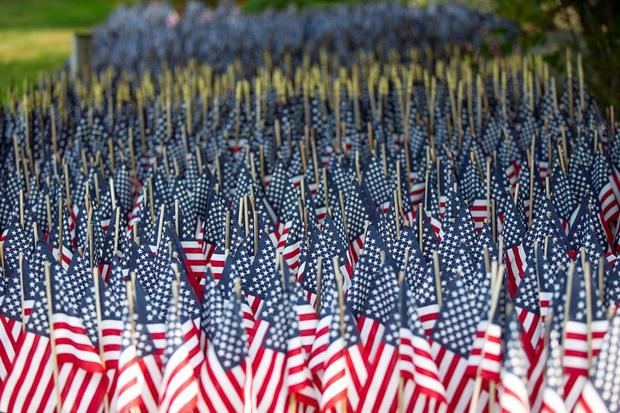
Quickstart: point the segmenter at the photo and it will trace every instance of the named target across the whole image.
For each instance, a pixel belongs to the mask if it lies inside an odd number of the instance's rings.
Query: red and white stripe
[[[488,381],[498,382],[500,379],[501,365],[502,361],[501,346],[501,328],[498,324],[491,323],[487,327],[483,345],[481,359],[478,367],[481,377]]]
[[[431,346],[432,355],[439,370],[439,376],[446,390],[446,399],[448,402],[448,412],[462,413],[468,411],[473,392],[474,384],[474,379],[465,374],[467,367],[467,360],[463,358],[437,343],[432,341]],[[484,389],[480,392],[478,408],[486,406],[488,399],[488,394]]]
[[[326,362],[327,352],[329,344],[329,335],[331,319],[331,315],[326,315],[318,320],[315,332],[315,337],[309,355],[308,365],[315,380],[319,385],[321,384],[324,371],[324,366]]]
[[[467,362],[467,368],[466,373],[472,377],[474,377],[477,375],[478,369],[482,359],[483,348],[486,344],[485,342],[486,338],[487,330],[490,327],[487,320],[480,320],[477,326],[473,342],[472,342]]]
[[[310,355],[314,341],[319,319],[314,308],[309,304],[296,304],[294,307],[296,313],[300,337],[304,351],[307,358]]]
[[[327,214],[327,208],[324,206],[319,207],[315,208],[315,216],[321,226]]]
[[[6,379],[11,369],[17,349],[16,347],[22,333],[22,323],[12,319],[3,315],[0,315],[0,386]]]
[[[116,388],[110,404],[112,411],[124,412],[130,413],[132,409],[141,407],[141,396],[144,384],[144,380],[136,352],[136,348],[132,343],[121,351],[116,382]]]
[[[425,182],[421,182],[415,183],[410,186],[409,196],[409,200],[411,205],[416,205],[422,202],[424,197],[425,189]]]
[[[72,363],[88,371],[103,373],[104,367],[98,351],[92,343],[84,326],[81,318],[72,316],[62,313],[55,313],[53,316],[53,325],[55,340],[57,361],[59,365],[63,363]]]
[[[474,226],[477,231],[481,230],[485,222],[487,222],[489,218],[489,207],[488,203],[486,199],[474,199],[469,208],[472,219],[474,223]]]
[[[447,197],[444,195],[440,195],[439,198],[439,214],[442,221],[444,219],[447,203]]]
[[[359,411],[368,412],[379,412],[396,411],[398,404],[398,397],[401,378],[399,359],[399,348],[382,341],[378,348],[376,361],[369,370],[369,378],[360,399],[359,407]]]
[[[507,248],[505,253],[508,293],[514,298],[516,295],[517,289],[523,277],[526,266],[526,254],[522,245]]]
[[[287,344],[288,348],[286,356],[285,376],[285,382],[288,387],[287,395],[295,395],[298,412],[301,404],[302,410],[313,409],[317,409],[320,396],[313,383],[312,376],[307,364],[307,356],[300,336],[290,338]]]
[[[194,345],[190,342],[185,341],[175,349],[168,359],[163,372],[163,377],[161,390],[159,400],[159,412],[179,413],[193,411],[198,402],[199,390],[199,384],[191,362],[191,354],[194,349]]]
[[[0,234],[0,243],[3,243],[6,239],[8,235],[8,229],[4,229]]]
[[[349,245],[347,251],[347,255],[352,270],[354,270],[361,254],[363,250],[365,234],[361,234],[352,241]]]
[[[538,164],[538,168],[539,176],[541,179],[545,179],[549,174],[550,170],[549,169],[549,162],[545,161],[539,161]]]
[[[429,338],[432,333],[435,325],[439,317],[440,312],[440,308],[438,304],[435,303],[424,306],[417,307],[417,313],[424,330],[425,335]]]
[[[275,231],[269,235],[273,243],[277,250],[281,252],[286,246],[289,232],[293,223],[294,222],[290,221],[285,223],[278,221],[275,227]]]
[[[206,273],[208,261],[204,251],[204,243],[198,240],[188,240],[180,242],[186,258],[185,266],[197,277],[203,278],[205,273]]]
[[[606,403],[602,399],[598,392],[589,380],[585,385],[577,402],[573,410],[573,413],[590,413],[594,412],[599,413],[611,413]]]
[[[523,338],[522,342],[523,348],[531,362],[537,353],[539,348],[543,343],[544,335],[543,337],[544,329],[543,320],[542,316],[523,308],[515,306],[518,317],[523,329],[522,334]]]
[[[540,312],[542,320],[543,324],[544,323],[546,315],[548,314],[550,306],[551,306],[551,301],[553,296],[553,292],[544,291],[540,291],[539,293],[540,307]]]
[[[575,375],[588,376],[588,326],[586,323],[568,320],[566,326],[563,361],[564,370],[567,375]],[[590,323],[590,327],[592,340],[590,344],[593,358],[597,356],[601,349],[602,343],[608,327],[608,320],[595,320]]]
[[[139,364],[144,382],[141,395],[141,402],[147,412],[158,411],[159,395],[163,378],[162,373],[162,365],[161,358],[155,354],[151,354],[139,359]]]
[[[357,321],[360,337],[362,341],[364,350],[364,356],[370,366],[374,366],[377,355],[382,343],[385,327],[379,321],[360,315]]]
[[[620,204],[620,171],[618,171],[612,164],[613,171],[610,177],[610,181],[612,186],[612,189],[616,198],[616,199]]]
[[[62,247],[62,258],[61,265],[64,271],[68,270],[72,260],[73,255],[72,251],[63,244]],[[60,260],[60,256],[58,248],[54,247],[52,247],[52,254],[54,258],[58,261]]]
[[[573,409],[576,405],[586,385],[589,381],[588,376],[573,375],[565,376],[565,380],[563,392],[564,396],[564,402],[566,406],[569,411],[573,411]]]
[[[148,332],[150,335],[157,355],[162,355],[165,349],[166,343],[166,337],[167,327],[165,323],[151,323],[146,325]]]
[[[511,186],[511,190],[514,190],[515,187],[518,182],[520,170],[520,165],[515,161],[514,161],[506,168],[505,173],[508,179]]]
[[[432,229],[436,236],[439,242],[443,238],[444,234],[442,227],[441,221],[440,221],[429,214],[427,212],[427,219],[430,224]]]
[[[401,376],[405,382],[404,388],[407,389],[409,382],[413,383],[415,388],[416,393],[422,394],[426,398],[434,400],[438,404],[446,406],[446,390],[439,376],[439,371],[432,354],[430,345],[427,339],[417,336],[410,330],[406,328],[400,328],[400,335],[399,358],[399,365]],[[411,411],[409,405],[412,409],[417,403],[413,397],[402,397],[405,402],[404,411]]]
[[[15,412],[29,411],[52,412],[56,409],[57,396],[54,382],[50,338],[27,332],[20,337],[12,371],[7,378],[0,400],[0,411]],[[102,373],[91,373],[71,363],[63,363],[59,368],[58,382],[61,398],[62,411],[98,412],[102,406],[107,381]]]
[[[212,276],[213,276],[215,280],[220,280],[224,269],[227,257],[225,253],[221,253],[216,250],[210,255],[207,266],[211,269]]]
[[[269,333],[269,324],[264,320],[257,320],[254,335],[250,340],[249,355],[252,362],[253,379],[252,384],[252,394],[259,411],[284,411],[284,407],[287,399],[287,387],[285,383],[287,357],[285,353],[278,352],[264,346],[264,341]]]
[[[527,354],[529,366],[528,365],[527,378],[527,388],[532,411],[538,411],[541,409],[544,402],[544,386],[545,372],[547,360],[547,352],[544,345],[540,345],[533,355]],[[523,346],[525,340],[522,338],[521,342]]]
[[[599,192],[598,197],[601,209],[601,214],[603,221],[611,230],[611,231],[615,232],[616,222],[620,213],[620,209],[617,198],[615,196],[611,182],[607,182],[607,183]]]
[[[286,262],[289,268],[293,274],[297,274],[299,267],[300,263],[301,249],[301,243],[300,239],[295,241],[286,243],[282,250],[282,255]]]
[[[323,376],[322,385],[322,394],[320,406],[322,411],[332,409],[337,412],[344,411],[357,411],[358,409],[361,394],[368,378],[368,368],[362,354],[362,348],[360,343],[347,348],[343,338],[338,338],[329,344],[326,353],[325,371]]]
[[[102,353],[104,364],[109,383],[108,390],[108,396],[110,400],[113,398],[116,388],[117,376],[116,374],[120,356],[121,346],[121,335],[124,327],[122,321],[118,320],[103,319],[100,324]]]
[[[543,400],[542,405],[540,412],[543,413],[570,413],[566,406],[562,397],[553,389],[549,387],[545,387],[542,392],[543,396]]]
[[[226,412],[232,413],[243,412],[245,405],[251,406],[251,400],[249,392],[251,381],[251,376],[248,372],[250,363],[246,360],[240,364],[230,369],[225,369],[216,355],[214,347],[208,342],[205,360],[201,366],[200,375],[200,383],[201,401],[206,407],[206,411],[215,413]]]
[[[530,407],[526,385],[522,379],[508,370],[502,369],[501,374],[501,384],[499,394],[499,403],[500,411],[508,413],[530,413]]]
[[[76,231],[77,222],[77,218],[79,211],[79,207],[75,204],[74,203],[70,211],[69,218],[69,230],[71,237],[72,244],[75,244],[77,242]]]

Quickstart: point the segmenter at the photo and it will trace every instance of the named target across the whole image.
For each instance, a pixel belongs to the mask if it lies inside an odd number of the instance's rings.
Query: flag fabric
[[[618,348],[616,341],[620,334],[620,318],[616,314],[612,319],[610,328],[605,337],[602,344],[598,360],[593,365],[589,374],[589,379],[582,391],[574,411],[579,412],[595,411],[606,412],[610,412],[617,411],[620,406],[617,399],[618,390],[620,385],[618,375],[618,357],[617,359]]]
[[[506,335],[508,336],[504,344],[503,358],[504,360],[500,375],[500,380],[499,403],[500,411],[511,412],[530,413],[529,397],[527,387],[527,370],[529,363],[525,352],[521,346],[520,324],[518,320],[518,316],[513,312],[507,323]]]
[[[94,31],[92,72],[83,83],[61,71],[19,94],[11,93],[0,116],[0,306],[0,411],[55,411],[277,412],[289,411],[525,412],[618,411],[616,309],[620,302],[620,135],[612,111],[604,112],[584,83],[581,59],[566,58],[571,75],[561,85],[534,56],[510,60],[510,66],[489,60],[477,51],[479,34],[504,25],[502,20],[453,8],[405,11],[393,3],[309,12],[216,18],[201,5],[191,5],[182,17],[165,5],[135,6],[116,13]],[[406,24],[415,32],[393,37],[374,21]],[[458,44],[473,52],[464,60],[443,44]],[[213,46],[225,28],[236,47]],[[425,53],[404,51],[434,38]],[[451,30],[439,30],[448,18]],[[355,26],[356,36],[342,35]]]

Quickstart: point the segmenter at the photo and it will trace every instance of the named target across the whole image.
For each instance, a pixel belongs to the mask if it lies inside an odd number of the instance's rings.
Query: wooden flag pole
[[[23,269],[23,264],[24,256],[22,251],[20,251],[18,256],[19,262],[19,269],[20,293],[21,315],[21,320],[23,325],[25,325],[25,320],[26,316],[25,311],[25,305],[24,282],[25,284]]]
[[[398,191],[394,191],[393,196],[394,210],[393,219],[394,217],[396,236],[397,238],[400,237],[400,225],[399,208],[398,195]]]
[[[56,409],[58,413],[62,413],[62,403],[59,379],[59,373],[57,359],[55,336],[54,332],[53,323],[52,297],[51,288],[51,274],[50,263],[46,261],[44,264],[44,268],[46,284],[46,295],[47,301],[48,319],[50,339],[51,360],[53,372],[54,386],[56,397]]]
[[[602,300],[603,299],[605,291],[605,262],[606,260],[604,256],[600,256],[598,262],[598,278],[597,276],[598,280],[599,298],[600,296]]]
[[[120,220],[120,209],[118,206],[115,211],[115,227],[114,236],[113,255],[115,256],[117,255],[119,250],[119,246]]]
[[[587,354],[587,367],[589,372],[592,365],[593,356],[592,339],[592,299],[591,270],[591,266],[587,259],[583,266],[585,282],[586,308],[586,320]],[[582,251],[586,251],[582,249]]]
[[[317,260],[317,278],[316,297],[315,306],[317,314],[320,316],[321,307],[322,289],[322,258],[320,255]]]
[[[24,211],[25,209],[25,205],[24,194],[22,189],[20,189],[19,192],[19,218],[20,226],[23,230],[25,223],[25,215]]]
[[[563,326],[563,338],[562,343],[566,343],[566,330],[569,314],[571,302],[572,290],[572,285],[575,269],[575,262],[569,263],[567,281],[565,293],[564,313]],[[563,354],[566,352],[565,344],[563,344]]]
[[[174,199],[174,216],[175,230],[177,234],[179,234],[180,226],[180,216],[179,203],[178,199]]]
[[[103,347],[102,322],[102,313],[100,300],[99,283],[100,282],[99,275],[99,271],[97,267],[92,267],[92,270],[94,285],[95,302],[97,322],[97,327],[98,345],[99,355],[103,365],[105,371],[104,351]],[[109,402],[107,392],[104,392],[104,411],[105,413],[109,412]]]
[[[433,251],[433,264],[435,284],[437,297],[437,302],[440,309],[443,301],[442,297],[442,293],[441,276],[440,267],[439,256],[437,251]]]
[[[255,257],[258,253],[259,245],[259,226],[258,213],[256,209],[254,209],[253,212],[253,216],[254,248],[254,253]]]
[[[347,238],[347,240],[349,235],[348,230],[347,219],[346,214],[343,190],[339,190],[339,199],[341,215],[344,231]]]
[[[163,231],[164,220],[164,216],[165,206],[161,204],[160,210],[158,226],[157,237],[157,245],[156,243],[158,254]]]
[[[58,202],[58,243],[59,247],[58,256],[59,254],[58,260],[60,264],[62,264],[63,258],[63,247],[62,249],[63,241],[63,206],[62,197],[59,197]]]
[[[225,257],[227,258],[230,254],[230,226],[231,214],[229,209],[227,212],[226,210],[225,223]]]
[[[93,254],[94,247],[93,224],[92,220],[93,212],[90,208],[87,212],[87,239],[88,243],[89,261],[90,268],[94,268],[94,252]]]

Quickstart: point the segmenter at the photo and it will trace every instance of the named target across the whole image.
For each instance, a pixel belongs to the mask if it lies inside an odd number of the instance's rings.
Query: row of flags
[[[260,67],[286,62],[293,69],[305,59],[317,59],[320,53],[336,54],[341,61],[349,61],[361,50],[372,51],[387,60],[392,49],[403,51],[412,48],[426,48],[433,53],[444,55],[443,46],[448,44],[477,49],[488,42],[484,36],[488,33],[501,33],[502,38],[510,39],[518,33],[517,25],[490,13],[485,13],[456,4],[438,4],[431,8],[411,6],[393,2],[382,2],[347,4],[335,4],[329,8],[286,8],[247,13],[232,2],[219,2],[217,7],[204,2],[192,1],[185,4],[182,11],[167,3],[141,3],[121,6],[93,30],[92,64],[97,71],[112,67],[139,74],[145,71],[156,71],[167,64],[179,65],[192,60],[211,65],[214,69],[224,71],[230,65],[235,65],[251,76]],[[279,32],[286,36],[273,36]]]
[[[311,69],[293,84],[274,74],[228,84],[229,74],[217,79],[218,94],[174,95],[189,78],[196,84],[206,80],[191,69],[166,72],[153,81],[110,80],[111,92],[97,92],[105,81],[94,79],[90,96],[75,83],[58,84],[47,96],[45,85],[2,113],[3,146],[0,305],[0,411],[145,411],[190,412],[352,411],[521,412],[619,411],[620,379],[618,359],[620,279],[615,255],[619,252],[620,145],[612,110],[607,121],[585,88],[579,62],[560,95],[545,66],[534,59],[480,61],[478,73],[466,62],[436,63],[433,69],[415,64],[371,65],[370,75],[331,64],[316,68],[332,75],[318,80]]]

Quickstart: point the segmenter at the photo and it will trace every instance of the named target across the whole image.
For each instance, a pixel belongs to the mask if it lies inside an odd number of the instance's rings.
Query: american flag
[[[26,411],[32,409],[49,412],[61,405],[63,409],[81,411],[99,411],[105,394],[105,376],[100,372],[89,371],[71,362],[65,362],[55,359],[56,353],[51,350],[55,347],[54,338],[50,334],[50,326],[48,314],[52,312],[48,307],[49,303],[46,295],[45,288],[41,288],[36,299],[32,314],[25,326],[24,332],[17,343],[15,356],[12,368],[4,384],[12,392],[3,392],[0,401],[0,409],[7,411]],[[52,268],[52,279],[56,282],[63,269],[56,263]],[[47,286],[48,290],[52,290],[51,286]]]
[[[396,357],[397,347],[394,343],[398,342],[397,332],[398,324],[393,318],[396,311],[396,301],[398,297],[398,288],[396,272],[387,262],[379,268],[375,279],[370,288],[367,298],[359,311],[357,323],[364,348],[364,356],[372,368],[381,363],[382,368],[386,368],[386,361],[392,357]],[[390,334],[392,339],[386,345],[385,334]],[[386,375],[389,371],[374,371],[380,376]]]
[[[340,308],[337,291],[333,277],[326,280],[326,288],[324,298],[325,302],[324,306],[326,310],[320,321],[326,319],[328,324],[327,341],[324,353],[323,371],[321,383],[321,401],[320,406],[321,410],[333,410],[338,412],[358,409],[363,390],[368,378],[368,366],[363,354],[363,346],[359,337],[354,318],[349,308]]]
[[[601,351],[599,355],[598,360],[594,362],[589,374],[589,379],[582,391],[578,401],[575,407],[575,411],[580,412],[596,411],[597,412],[614,412],[620,410],[620,402],[617,397],[620,391],[620,376],[618,373],[620,367],[618,355],[619,348],[617,344],[620,337],[620,316],[615,314],[610,323],[610,328],[605,337],[601,346]]]
[[[87,288],[92,282],[93,276],[90,269],[88,255],[75,257],[67,273],[57,271],[52,281],[52,310],[54,337],[58,364],[69,363],[92,373],[104,374],[104,367],[100,358],[99,351],[92,343],[82,318],[79,306],[84,295],[92,292]]]
[[[381,235],[378,230],[377,224],[372,224],[368,229],[365,239],[363,254],[361,255],[354,271],[350,287],[347,294],[347,300],[350,304],[352,309],[356,315],[362,311],[366,303],[371,289],[374,285],[377,278],[381,278],[383,262],[386,258],[386,254],[389,254],[388,246]],[[359,320],[358,325],[364,325],[363,320]]]
[[[447,392],[448,411],[461,412],[467,411],[471,400],[474,387],[474,379],[465,374],[468,363],[469,350],[474,340],[477,328],[482,318],[487,315],[490,294],[488,281],[483,282],[477,291],[468,291],[463,280],[456,279],[448,283],[443,295],[444,301],[440,316],[431,337],[431,350],[435,361],[439,369],[439,376]],[[482,391],[479,405],[486,405],[488,393]]]
[[[0,307],[0,387],[10,373],[18,343],[20,341],[25,315],[22,305],[22,283],[25,289],[30,290],[29,283],[24,283],[17,269],[9,269],[6,273],[2,274],[3,280],[6,280],[2,301]],[[29,269],[25,263],[23,270],[25,274],[29,274]],[[30,291],[26,296],[34,298],[34,291]],[[35,283],[39,290],[41,288],[40,283]]]
[[[521,324],[524,336],[524,350],[532,363],[540,354],[540,347],[543,343],[544,333],[544,329],[543,320],[540,308],[540,297],[539,292],[541,283],[539,279],[538,271],[539,267],[537,262],[527,268],[518,289],[514,299],[515,311]]]
[[[564,384],[565,380],[562,361],[562,355],[563,351],[561,343],[562,339],[562,332],[557,318],[551,322],[547,335],[545,353],[541,356],[545,362],[544,381],[544,386],[542,389],[542,399],[541,412],[548,413],[568,413],[568,409],[565,404],[563,396],[564,392]]]
[[[194,373],[194,367],[191,362],[195,354],[199,354],[198,367],[204,359],[200,351],[198,335],[192,319],[188,320],[192,325],[192,336],[188,339],[184,325],[184,319],[191,313],[180,314],[187,311],[185,303],[181,303],[181,295],[187,296],[189,292],[180,290],[177,282],[173,281],[171,303],[169,307],[166,322],[167,329],[166,334],[166,345],[164,353],[164,362],[162,382],[159,397],[159,411],[166,412],[181,412],[192,411],[198,405],[199,385],[197,377]]]
[[[267,233],[263,232],[260,237],[258,254],[255,257],[247,274],[241,273],[241,284],[253,313],[256,317],[259,311],[263,301],[268,295],[270,290],[276,281],[276,275],[275,271],[276,265],[276,249]],[[248,278],[243,278],[244,274]]]
[[[527,371],[529,364],[525,352],[521,346],[521,337],[520,324],[517,314],[513,312],[506,324],[506,337],[504,341],[503,357],[504,361],[500,375],[499,406],[501,411],[520,413],[530,413],[530,406],[527,385]]]
[[[205,357],[200,370],[200,388],[202,400],[206,404],[208,412],[237,412],[244,411],[244,406],[254,406],[251,396],[252,373],[251,364],[247,354],[246,339],[241,321],[241,311],[239,303],[234,298],[230,300],[218,300],[205,316],[211,321],[207,324],[207,339]]]
[[[415,295],[411,288],[405,284],[401,286],[400,301],[401,321],[399,351],[399,368],[403,383],[402,396],[404,403],[403,408],[406,412],[412,409],[423,409],[438,410],[442,406],[447,407],[446,390],[440,378],[438,367],[432,355],[431,347],[425,333],[415,305]]]
[[[505,258],[508,290],[511,296],[515,295],[524,273],[526,265],[526,253],[523,242],[526,232],[526,228],[521,215],[511,201],[509,201],[504,212],[503,229],[502,233],[505,249]]]
[[[147,327],[144,316],[137,311],[134,315],[135,321],[134,331],[131,338],[135,340],[136,356],[140,370],[138,380],[141,382],[140,405],[148,411],[158,408],[161,384],[163,379],[162,374],[162,364],[161,353],[157,351],[157,348]],[[136,282],[133,292],[137,310],[144,302],[145,293],[142,289],[140,285]],[[123,367],[121,360],[119,357],[119,372]],[[118,392],[123,391],[117,384]]]
[[[606,229],[609,234],[615,234],[618,216],[620,213],[620,208],[613,190],[612,181],[612,174],[609,162],[602,154],[598,153],[594,158],[590,175],[591,179],[593,193],[597,195],[600,206],[600,218]]]
[[[318,262],[321,258],[322,272],[323,276],[331,271],[332,265],[332,258],[335,256],[342,256],[345,251],[345,246],[342,239],[338,237],[338,232],[330,216],[326,216],[321,232],[317,229],[310,234],[309,245],[309,251],[304,260],[301,285],[308,293],[311,302],[314,302],[317,293],[318,273]],[[345,287],[348,287],[347,283],[345,278]],[[340,263],[346,261],[341,258]]]
[[[227,261],[218,286],[223,296],[228,299],[235,293],[235,279],[244,280],[250,279],[250,272],[251,266],[255,258],[253,254],[252,247],[248,237],[237,249],[232,257]],[[254,329],[255,317],[255,313],[247,301],[246,296],[239,299],[242,311],[243,325],[246,331],[250,336]],[[208,271],[206,282],[206,286],[210,286],[215,280]]]
[[[284,410],[286,402],[294,396],[296,405],[318,407],[318,397],[315,392],[307,362],[295,311],[292,302],[288,300],[288,288],[282,283],[290,281],[288,271],[281,273],[277,272],[280,282],[274,283],[260,311],[255,327],[255,331],[250,341],[249,354],[252,361],[252,369],[255,373],[253,377],[253,395],[257,401],[258,411],[279,411]]]
[[[136,318],[135,314],[129,314],[126,300],[124,300],[122,305],[123,309],[122,327],[119,356],[117,365],[118,369],[115,375],[115,382],[113,388],[110,407],[115,411],[124,412],[128,412],[135,408],[139,409],[143,406],[146,408],[155,408],[156,406],[153,399],[148,405],[144,404],[142,400],[145,384],[145,379],[140,360],[143,357],[154,348],[150,340],[149,336],[140,329],[136,327]]]
[[[385,265],[363,310],[368,323],[373,322],[376,326],[371,333],[365,346],[366,358],[369,362],[369,377],[359,404],[361,411],[388,411],[396,409],[398,405],[398,397],[401,380],[399,357],[399,352],[401,321],[401,310],[398,302],[399,292],[395,270]]]
[[[567,313],[569,319],[565,319],[563,366],[567,379],[564,392],[567,405],[573,406],[585,383],[582,378],[587,376],[593,358],[597,356],[601,349],[602,342],[608,327],[608,323],[605,312],[597,292],[595,279],[590,278],[590,298],[587,297],[586,278],[592,276],[584,268],[578,258],[572,279],[571,292],[569,306]],[[587,300],[590,301],[591,314],[588,315]]]

